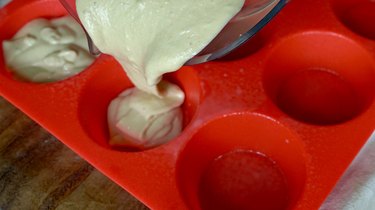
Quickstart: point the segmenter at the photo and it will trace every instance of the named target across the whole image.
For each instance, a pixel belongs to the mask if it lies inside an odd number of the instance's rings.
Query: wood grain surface
[[[112,210],[110,209],[140,210],[147,209],[146,207],[125,191],[107,178],[82,159],[34,122],[1,97],[0,98],[0,210],[7,210],[57,209],[61,210],[66,209]]]

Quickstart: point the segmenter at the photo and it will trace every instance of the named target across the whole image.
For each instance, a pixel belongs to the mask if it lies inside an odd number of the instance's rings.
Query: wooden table
[[[122,209],[131,210],[142,210],[147,208],[125,191],[103,175],[61,143],[55,138],[1,97],[0,98],[0,210],[57,209],[66,209],[73,210],[77,209],[100,210]]]

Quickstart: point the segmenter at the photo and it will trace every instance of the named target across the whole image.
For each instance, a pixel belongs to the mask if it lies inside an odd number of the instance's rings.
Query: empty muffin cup
[[[349,38],[334,33],[313,31],[292,35],[279,42],[272,51],[266,63],[264,74],[264,86],[268,94],[275,104],[283,111],[290,116],[300,121],[321,125],[338,124],[354,118],[366,110],[373,101],[375,85],[375,65],[370,53],[359,44]]]
[[[359,35],[369,39],[375,40],[375,2],[371,0],[338,0],[334,1],[333,8],[337,16],[342,23],[348,28]]]
[[[190,209],[287,209],[294,206],[304,187],[306,176],[304,148],[299,139],[287,128],[272,119],[261,115],[249,113],[237,113],[212,120],[204,125],[194,134],[181,153],[177,163],[177,183],[181,194]]]

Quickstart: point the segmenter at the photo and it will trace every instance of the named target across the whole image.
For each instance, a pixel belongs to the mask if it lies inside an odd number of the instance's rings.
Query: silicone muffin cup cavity
[[[340,21],[348,28],[359,35],[372,40],[375,40],[375,2],[371,0],[334,0],[332,5],[335,12]]]
[[[183,150],[177,163],[177,180],[180,191],[190,209],[291,209],[298,199],[304,187],[306,176],[304,148],[300,140],[295,134],[285,127],[272,119],[261,115],[248,113],[237,113],[210,121],[198,130],[192,137]],[[272,199],[273,203],[267,202]]]
[[[296,119],[304,122],[321,125],[342,123],[357,116],[369,107],[373,100],[375,85],[375,65],[370,53],[368,52],[357,43],[352,40],[341,35],[329,32],[311,31],[293,35],[286,38],[278,44],[272,52],[267,60],[264,76],[264,83],[266,91],[275,104],[286,113]]]

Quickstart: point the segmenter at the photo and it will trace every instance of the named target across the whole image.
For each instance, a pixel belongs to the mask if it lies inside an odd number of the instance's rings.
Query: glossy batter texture
[[[244,0],[131,0],[77,0],[77,10],[82,23],[92,39],[101,52],[112,55],[119,61],[134,84],[140,89],[147,92],[158,94],[156,86],[164,73],[176,71],[188,60],[201,51],[221,30],[234,15],[238,13],[244,4]]]
[[[111,136],[110,144],[115,145],[122,145],[140,148],[148,148],[160,145],[167,142],[180,134],[183,120],[181,106],[184,101],[184,93],[178,86],[162,81],[163,74],[178,70],[183,64],[202,50],[205,46],[209,44],[233,16],[239,12],[244,4],[244,0],[147,0],[77,0],[77,10],[82,23],[95,44],[101,52],[114,56],[124,69],[136,88],[124,92],[111,102],[108,111],[108,120]]]

